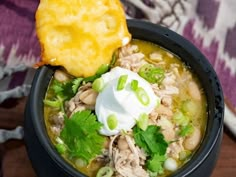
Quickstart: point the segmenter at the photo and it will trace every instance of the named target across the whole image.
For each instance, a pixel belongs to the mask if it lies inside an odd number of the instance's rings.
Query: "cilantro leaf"
[[[55,97],[46,97],[48,98],[44,100],[44,103],[48,106],[56,108],[60,108],[63,113],[64,111],[64,103],[67,99],[68,100],[73,97],[76,93],[78,89],[78,88],[83,80],[83,78],[78,78],[65,82],[60,82],[57,80],[55,78],[50,86],[50,90],[54,93],[52,94],[57,96]]]
[[[158,172],[158,174],[162,174],[164,172],[163,165],[163,164],[166,159],[167,158],[163,155],[155,154],[152,158],[147,161],[147,167],[150,171],[154,172]]]
[[[75,113],[69,118],[65,118],[65,125],[60,135],[60,137],[66,145],[68,148],[68,152],[71,157],[73,157],[80,158],[84,160],[88,163],[99,154],[101,153],[105,139],[104,137],[98,134],[98,130],[101,128],[102,124],[96,121],[96,117],[90,110],[86,110],[84,111],[80,111]]]
[[[168,146],[168,144],[165,140],[163,135],[160,131],[160,127],[152,125],[149,125],[145,131],[142,130],[136,126],[134,129],[134,138],[137,145],[145,150],[146,153],[151,156],[155,154],[164,155]]]
[[[98,69],[96,73],[95,74],[95,75],[87,77],[88,78],[84,78],[84,81],[87,82],[92,82],[98,78],[102,76],[101,75],[107,72],[108,72],[108,71],[110,68],[110,66],[106,64],[102,64]]]
[[[77,91],[80,85],[83,80],[83,78],[77,78],[72,81],[73,85],[72,86],[72,90],[74,94],[78,92]]]
[[[59,80],[54,79],[51,87],[55,94],[59,96],[64,100],[67,100],[74,96],[74,94],[72,90],[72,85],[73,85],[72,81],[64,82],[64,83],[57,81]]]

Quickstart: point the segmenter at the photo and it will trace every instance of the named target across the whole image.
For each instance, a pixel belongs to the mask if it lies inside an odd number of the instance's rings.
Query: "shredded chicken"
[[[110,158],[112,162],[110,164],[116,171],[115,176],[118,177],[120,176],[125,177],[148,177],[148,173],[143,169],[142,164],[143,166],[146,159],[146,156],[144,152],[136,146],[135,145],[133,138],[129,135],[124,135],[126,141],[128,145],[128,149],[119,149],[115,142],[118,139],[123,137],[119,135],[113,136],[110,142],[109,151]]]
[[[137,52],[138,51],[138,47],[135,45],[128,45],[125,47],[121,48],[120,53],[119,51],[119,55],[118,62],[119,62],[121,67],[128,69],[134,72],[138,72],[140,67],[146,63],[148,63],[144,60],[145,56],[143,53]]]
[[[183,143],[183,138],[179,138],[177,142],[174,142],[169,145],[167,149],[167,152],[168,156],[172,157],[173,158],[178,159],[179,157],[179,153],[184,150]]]
[[[84,110],[87,109],[94,110],[95,108],[95,104],[97,93],[93,93],[96,92],[92,90],[92,84],[90,83],[86,83],[86,84],[80,87],[76,95],[67,102],[66,102],[65,106],[67,111],[67,114],[70,116],[74,113],[78,111]],[[92,104],[87,104],[90,103]]]
[[[158,106],[155,110],[158,114],[159,115],[165,115],[170,118],[174,115],[173,114],[172,110],[168,107],[165,106],[161,104],[161,105]]]
[[[173,123],[167,118],[163,116],[161,118],[157,120],[157,125],[161,127],[161,130],[165,138],[165,140],[170,141],[176,140],[175,139],[175,129],[174,129],[175,127]]]
[[[169,97],[173,95],[179,94],[179,89],[177,85],[177,78],[174,72],[169,72],[171,73],[166,73],[165,76],[164,80],[163,80],[161,85],[160,86],[157,84],[152,84],[152,88],[154,92],[158,97],[162,98],[166,96],[170,96]]]
[[[51,127],[50,127],[53,134],[57,136],[59,136],[62,129],[63,129],[64,125],[64,114],[61,112],[57,113],[57,114],[50,117],[49,116],[49,121],[51,125]]]
[[[196,83],[192,81],[188,83],[188,91],[192,98],[199,101],[200,99],[201,101],[201,94],[199,89]]]
[[[130,55],[134,53],[138,52],[138,50],[139,50],[137,45],[133,45],[129,44],[121,48],[120,49],[119,54],[119,58],[122,58]]]
[[[154,123],[150,122],[150,124],[151,124],[155,123],[153,124],[155,125],[157,119],[161,117],[161,116],[165,116],[166,118],[171,119],[173,115],[172,106],[171,107],[172,100],[165,100],[168,101],[163,103],[163,100],[160,105],[154,109],[152,111],[149,115],[149,117],[153,122]]]
[[[172,103],[172,98],[169,96],[164,96],[161,100],[161,104],[162,104],[167,107],[171,107]]]
[[[162,61],[163,59],[162,54],[159,52],[154,52],[150,54],[149,57],[151,60],[158,61]]]

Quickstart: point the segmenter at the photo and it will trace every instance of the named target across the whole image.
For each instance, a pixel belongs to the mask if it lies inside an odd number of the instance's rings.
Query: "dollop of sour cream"
[[[109,136],[118,134],[122,130],[128,131],[132,129],[132,128],[136,123],[141,114],[145,113],[148,114],[155,108],[157,104],[159,99],[155,94],[150,84],[136,73],[126,69],[119,67],[114,67],[110,72],[106,73],[101,76],[103,80],[105,85],[101,92],[99,93],[96,101],[95,110],[99,122],[103,123],[103,127],[100,129],[100,133],[104,135]],[[138,81],[138,87],[141,87],[145,92],[149,98],[149,101],[147,105],[142,104],[135,93],[135,91],[131,89],[131,83],[134,79]],[[125,83],[125,87],[121,90],[117,90],[117,86],[119,81],[119,78],[124,75],[128,75],[127,79]],[[108,124],[108,119],[112,114],[116,118],[117,124],[115,128],[111,130]]]

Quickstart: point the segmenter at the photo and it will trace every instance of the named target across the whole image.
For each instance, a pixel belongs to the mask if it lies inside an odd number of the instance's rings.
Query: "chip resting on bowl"
[[[118,48],[128,43],[131,38],[127,28],[125,16],[122,6],[119,0],[41,0],[36,13],[36,30],[42,50],[42,60],[44,64],[48,64],[56,66],[62,66],[71,74],[78,77],[81,76],[85,77],[93,75],[102,64],[109,64],[111,60],[113,52]]]

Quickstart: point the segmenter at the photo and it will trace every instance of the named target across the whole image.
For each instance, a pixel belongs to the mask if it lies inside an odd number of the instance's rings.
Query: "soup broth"
[[[198,79],[191,70],[183,63],[179,57],[157,45],[149,42],[138,40],[133,40],[130,44],[116,51],[113,57],[112,64],[99,70],[96,75],[88,78],[75,78],[71,76],[62,69],[57,70],[49,85],[48,89],[44,102],[44,114],[47,131],[50,139],[57,150],[66,161],[81,172],[92,177],[97,176],[106,170],[113,176],[123,176],[131,174],[134,176],[167,176],[189,161],[198,148],[204,136],[207,119],[207,106],[204,92]],[[102,144],[99,152],[87,161],[87,158],[79,154],[79,150],[71,150],[78,145],[68,144],[67,137],[74,130],[69,130],[69,121],[73,120],[75,116],[86,110],[90,110],[90,114],[94,115],[100,127],[98,130],[93,132],[100,141],[94,142],[97,147]],[[90,135],[87,131],[85,143],[82,148],[89,149],[92,147],[84,145],[89,141],[93,141]],[[147,91],[150,87],[152,89],[153,95]],[[124,93],[126,96],[120,101]],[[113,95],[117,100],[113,102]],[[133,125],[127,129],[126,125]],[[138,112],[141,112],[137,118]],[[149,144],[147,140],[151,140]]]

